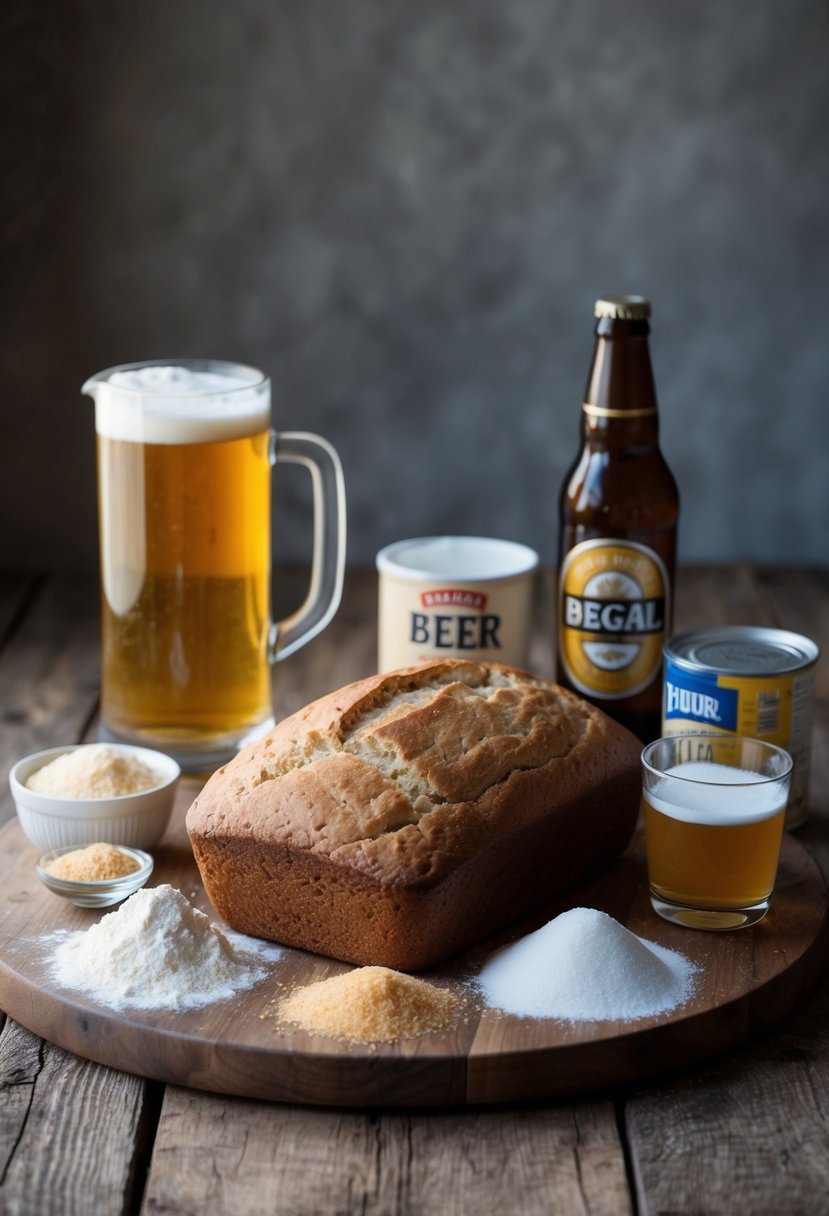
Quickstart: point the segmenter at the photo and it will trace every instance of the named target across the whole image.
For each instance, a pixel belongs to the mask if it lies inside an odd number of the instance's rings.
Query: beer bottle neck
[[[628,439],[632,442],[656,441],[658,433],[657,403],[648,343],[649,326],[646,320],[629,321],[613,318],[600,318],[596,327],[596,344],[584,400],[584,431],[586,438]]]

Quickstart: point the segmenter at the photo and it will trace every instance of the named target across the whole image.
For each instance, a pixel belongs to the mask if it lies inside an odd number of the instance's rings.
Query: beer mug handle
[[[305,599],[297,610],[282,620],[271,625],[269,635],[269,661],[273,663],[288,657],[324,629],[336,613],[341,600],[346,554],[346,508],[344,480],[340,460],[332,444],[311,433],[271,431],[269,457],[272,466],[279,462],[300,464],[307,468],[311,476],[313,492],[313,553],[310,579]]]

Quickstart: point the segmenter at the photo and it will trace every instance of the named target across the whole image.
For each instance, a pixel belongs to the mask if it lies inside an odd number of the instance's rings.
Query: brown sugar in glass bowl
[[[52,877],[75,882],[91,882],[113,880],[133,873],[141,868],[140,862],[134,857],[109,844],[100,842],[61,854],[42,867]]]
[[[71,845],[54,850],[41,858],[36,867],[37,874],[42,883],[53,893],[80,907],[107,907],[126,899],[146,884],[153,872],[154,862],[151,855],[141,850],[124,846],[114,849],[111,845],[98,843],[84,850]],[[100,868],[104,873],[110,849],[122,857],[119,867],[131,863],[134,868],[109,877],[91,877],[99,868],[98,862],[105,862]]]

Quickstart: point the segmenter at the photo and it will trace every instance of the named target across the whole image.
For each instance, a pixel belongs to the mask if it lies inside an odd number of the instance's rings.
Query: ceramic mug
[[[379,577],[379,634],[378,667],[381,672],[447,657],[496,662],[526,668],[531,629],[534,581],[539,555],[526,545],[506,540],[461,536],[438,536],[401,540],[380,550],[376,560]]]

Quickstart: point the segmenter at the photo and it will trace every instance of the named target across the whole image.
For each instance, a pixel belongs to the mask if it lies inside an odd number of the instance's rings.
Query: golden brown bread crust
[[[448,659],[363,680],[316,701],[288,719],[213,775],[187,814],[187,827],[207,894],[219,914],[235,930],[353,962],[414,970],[432,966],[542,903],[560,889],[615,856],[628,842],[636,820],[640,794],[639,741],[588,703],[545,680],[505,667]]]

